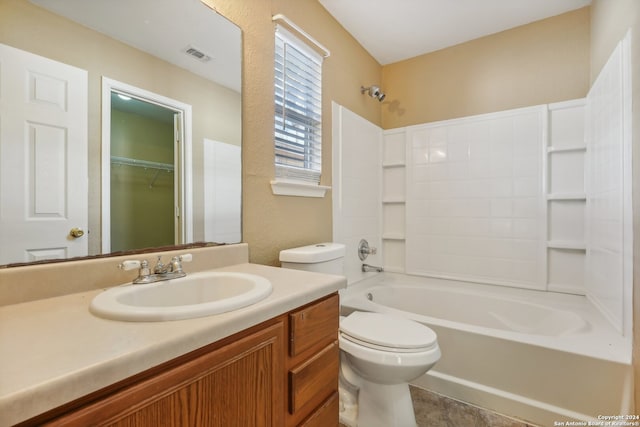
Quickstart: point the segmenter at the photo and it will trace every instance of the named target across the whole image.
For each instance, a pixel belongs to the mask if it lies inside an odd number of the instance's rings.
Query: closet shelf
[[[170,172],[174,170],[174,165],[172,164],[148,161],[116,156],[111,156],[111,163],[117,165],[123,165],[128,166],[141,167],[147,169],[152,169]]]
[[[553,240],[547,242],[547,247],[551,249],[558,249],[579,250],[586,250],[586,243],[579,241],[569,241]]]

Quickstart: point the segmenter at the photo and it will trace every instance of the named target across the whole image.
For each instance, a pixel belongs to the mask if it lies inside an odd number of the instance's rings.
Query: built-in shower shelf
[[[546,242],[548,248],[556,249],[579,250],[581,251],[586,250],[586,243],[579,241],[571,241],[554,240]]]
[[[382,200],[382,203],[385,204],[404,204],[405,202],[405,200],[403,196],[402,198],[396,197],[390,197]]]
[[[402,241],[405,240],[405,235],[401,233],[386,233],[382,235],[382,239],[385,240],[398,240]]]
[[[547,240],[546,244],[547,278],[547,290],[558,292],[584,295],[585,291],[584,277],[586,257],[585,230],[586,212],[585,172],[588,149],[585,140],[584,126],[585,120],[585,100],[574,100],[549,105],[549,144],[546,148],[546,175],[548,179],[546,199],[547,217]]]
[[[547,152],[550,153],[558,153],[575,152],[586,151],[587,147],[586,145],[582,144],[578,145],[558,146],[551,146],[547,147]]]
[[[571,200],[582,201],[586,200],[586,193],[551,193],[547,195],[547,200]]]
[[[405,167],[405,164],[402,162],[386,162],[382,164],[383,169],[384,168],[400,168]]]

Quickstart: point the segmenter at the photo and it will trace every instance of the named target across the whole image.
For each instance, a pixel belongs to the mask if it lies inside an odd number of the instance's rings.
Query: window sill
[[[277,179],[271,181],[272,192],[275,195],[322,198],[331,187],[308,183],[301,181],[299,181]]]

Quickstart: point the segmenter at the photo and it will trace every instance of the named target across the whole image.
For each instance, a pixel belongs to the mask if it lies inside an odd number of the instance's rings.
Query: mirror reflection
[[[117,92],[111,90],[110,163],[109,200],[102,201],[109,204],[109,224],[118,224],[108,229],[109,239],[103,238],[103,248],[108,251],[121,251],[140,248],[171,245],[178,241],[181,227],[181,217],[175,215],[174,210],[176,195],[175,173],[180,171],[175,168],[176,149],[179,145],[180,126],[175,124],[180,118],[180,113],[164,106]],[[145,212],[154,212],[146,216]]]
[[[144,247],[205,241],[232,243],[241,241],[240,205],[241,195],[241,30],[198,0],[92,0],[1,0],[0,5],[0,77],[0,117],[2,124],[0,139],[0,264],[98,254]],[[165,116],[149,128],[140,125],[151,120],[150,111],[165,109]],[[9,92],[8,88],[27,87],[27,93]],[[162,128],[172,133],[171,137],[155,135]],[[118,94],[133,98],[128,107]],[[19,75],[26,75],[24,84],[17,81]],[[25,98],[25,108],[15,108]],[[22,116],[15,116],[17,111],[28,111]]]

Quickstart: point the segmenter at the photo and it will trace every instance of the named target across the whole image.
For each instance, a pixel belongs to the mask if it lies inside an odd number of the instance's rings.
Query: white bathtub
[[[341,303],[343,314],[356,310],[392,313],[423,323],[436,331],[443,355],[437,365],[424,376],[414,381],[414,385],[505,414],[524,419],[544,426],[568,420],[589,420],[608,415],[633,414],[633,389],[630,341],[622,337],[590,303],[586,297],[395,274],[384,273],[356,283],[341,291]]]

